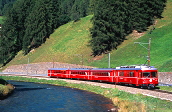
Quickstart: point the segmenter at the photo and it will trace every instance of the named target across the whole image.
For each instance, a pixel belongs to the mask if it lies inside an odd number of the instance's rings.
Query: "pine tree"
[[[4,15],[6,11],[7,10],[12,7],[13,3],[17,0],[0,0],[0,15]]]
[[[59,16],[59,12],[58,14],[59,8],[59,2],[56,0],[47,0],[41,1],[43,0],[37,0],[31,12],[27,18],[25,23],[26,31],[25,29],[25,34],[23,40],[23,48],[24,54],[27,54],[31,49],[39,47],[42,43],[44,43],[51,33],[53,33],[54,29],[58,27],[60,24],[59,20],[58,22]]]
[[[112,50],[118,48],[116,47],[122,43],[120,42],[123,42],[127,33],[131,32],[132,31],[128,31],[128,19],[126,15],[127,13],[126,5],[128,5],[124,2],[117,1],[111,0],[100,0],[98,3],[99,10],[95,10],[94,16],[93,19],[93,28],[89,31],[91,31],[92,40],[90,42],[90,46],[92,47],[94,56],[99,55],[103,54],[101,53],[106,53]]]
[[[3,63],[5,64],[9,62],[17,53],[19,51],[22,49],[22,39],[24,35],[25,31],[24,23],[28,13],[29,13],[29,10],[28,10],[32,4],[31,0],[19,0],[21,1],[16,1],[12,7],[13,8],[8,9],[6,14],[5,17],[6,18],[3,25],[2,26],[2,33],[1,38],[2,40],[0,45],[3,50],[6,52],[2,51],[3,59],[4,60]]]
[[[93,26],[90,30],[91,36],[92,38],[90,42],[90,45],[93,51],[93,56],[100,55],[103,53],[106,53],[114,49],[117,49],[118,45],[119,45],[124,41],[126,36],[132,32],[133,30],[137,30],[138,32],[142,32],[147,30],[148,26],[152,25],[153,24],[155,19],[158,18],[162,18],[161,14],[162,14],[163,11],[165,6],[166,0],[159,0],[161,1],[153,0],[150,1],[146,0],[100,0],[96,1],[96,4],[91,4],[96,6],[94,8],[94,16],[92,20],[93,24]]]
[[[13,10],[8,11],[10,12],[8,16],[10,16],[14,19],[9,19],[7,18],[4,24],[6,25],[2,25],[1,31],[0,46],[1,50],[0,48],[0,56],[2,56],[1,59],[2,59],[2,63],[5,64],[9,62],[15,55],[17,53],[18,47],[19,47],[17,43],[18,43],[18,37],[17,39],[18,32],[16,27],[17,25],[16,21],[17,19],[17,15],[16,17],[17,13]]]
[[[126,1],[128,5],[128,9],[129,13],[128,18],[129,16],[132,27],[133,30],[137,30],[138,32],[142,32],[147,30],[148,26],[152,25],[153,24],[154,24],[155,19],[159,18],[159,19],[163,17],[161,16],[165,6],[166,0],[150,0],[152,1],[148,0],[129,0],[127,1]]]

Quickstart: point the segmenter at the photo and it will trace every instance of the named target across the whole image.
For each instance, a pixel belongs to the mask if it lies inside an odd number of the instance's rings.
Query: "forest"
[[[126,38],[126,36],[130,34],[134,30],[139,32],[143,32],[147,30],[149,26],[154,24],[156,18],[164,18],[161,16],[166,4],[167,0],[149,0],[151,1],[143,0],[0,0],[0,13],[4,19],[0,33],[0,62],[3,66],[13,59],[18,52],[22,50],[24,55],[27,55],[31,50],[40,46],[45,43],[47,38],[60,26],[70,21],[76,22],[80,20],[79,19],[88,15],[93,15],[92,22],[93,26],[90,30],[90,36],[91,40],[88,44],[92,49],[92,56],[102,55],[100,54],[105,53],[117,48]]]

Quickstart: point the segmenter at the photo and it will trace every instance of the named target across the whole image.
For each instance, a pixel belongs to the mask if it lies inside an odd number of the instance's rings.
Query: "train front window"
[[[143,72],[143,77],[150,77],[150,72]]]
[[[157,77],[157,72],[152,72],[152,77]]]

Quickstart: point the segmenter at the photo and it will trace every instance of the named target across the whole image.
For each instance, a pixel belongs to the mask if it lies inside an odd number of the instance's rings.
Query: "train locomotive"
[[[114,68],[52,68],[48,70],[48,75],[49,77],[66,78],[78,79],[85,80],[91,80],[95,81],[95,80],[103,82],[111,82],[115,84],[127,84],[129,85],[138,86],[142,88],[146,88],[150,89],[155,88],[158,84],[158,70],[154,66],[140,65],[135,65],[133,66],[121,66]]]

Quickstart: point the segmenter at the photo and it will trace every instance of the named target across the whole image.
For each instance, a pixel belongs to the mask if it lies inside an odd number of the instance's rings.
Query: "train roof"
[[[68,68],[51,68],[48,70],[68,70]]]
[[[153,66],[141,65],[135,65],[137,66],[133,65],[131,66],[120,66],[115,68],[118,70],[156,70],[158,69]]]
[[[113,68],[93,68],[90,70],[116,70]]]
[[[90,70],[92,68],[68,68],[71,70]]]
[[[90,70],[92,68],[51,68],[48,70]]]
[[[158,69],[153,66],[141,65],[132,65],[130,66],[121,66],[114,68],[51,68],[48,70],[156,70]]]

